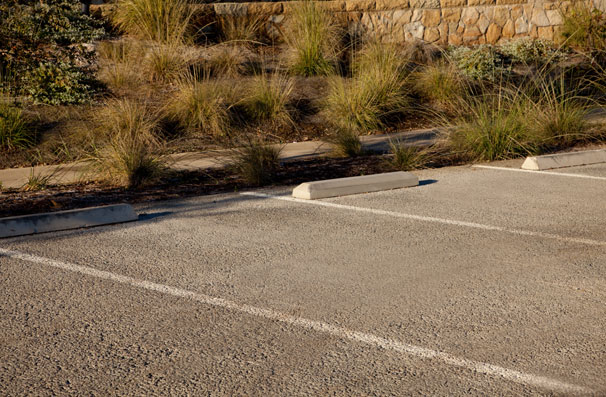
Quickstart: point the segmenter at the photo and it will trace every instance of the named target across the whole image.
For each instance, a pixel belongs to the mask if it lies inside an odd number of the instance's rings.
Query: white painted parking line
[[[582,238],[568,237],[554,234],[515,229],[511,229],[503,227],[463,221],[441,218],[417,215],[377,209],[359,207],[318,200],[313,201],[293,198],[293,197],[273,195],[255,192],[242,192],[241,195],[279,200],[339,209],[368,213],[372,214],[392,217],[409,219],[419,221],[445,224],[491,231],[503,232],[518,235],[552,239],[565,242],[597,246],[606,246],[606,241],[602,241]]]
[[[467,359],[454,356],[447,353],[413,345],[367,333],[352,330],[324,322],[294,316],[276,311],[238,303],[221,298],[213,297],[195,292],[100,270],[90,267],[0,248],[0,257],[4,256],[23,261],[40,264],[68,271],[111,281],[176,297],[191,299],[201,303],[284,323],[290,325],[328,334],[332,336],[366,344],[423,359],[430,359],[437,360],[449,365],[466,369],[474,372],[505,379],[509,381],[562,393],[592,393],[591,389],[550,378],[510,369],[491,364]]]
[[[481,165],[474,165],[473,168],[489,169],[496,170],[518,172],[525,173],[529,173],[543,175],[552,175],[564,177],[571,177],[606,181],[606,177],[602,177],[587,175],[579,174],[565,173],[545,171],[539,171],[522,169],[514,168],[501,167]]]

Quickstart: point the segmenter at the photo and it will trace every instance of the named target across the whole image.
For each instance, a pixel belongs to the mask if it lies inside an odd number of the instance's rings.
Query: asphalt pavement
[[[496,168],[452,167],[417,172],[421,183],[418,187],[315,201],[291,199],[285,187],[148,204],[138,206],[139,222],[0,240],[0,395],[339,395],[606,395],[606,165],[566,168],[549,173],[516,171],[508,164],[490,164]]]

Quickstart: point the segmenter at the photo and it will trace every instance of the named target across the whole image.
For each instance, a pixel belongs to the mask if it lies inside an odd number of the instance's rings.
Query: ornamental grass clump
[[[570,146],[575,143],[595,139],[598,132],[592,128],[587,119],[591,107],[595,105],[594,101],[580,95],[583,90],[582,84],[577,83],[570,86],[566,79],[563,75],[556,79],[538,78],[534,81],[530,96],[532,100],[532,107],[528,113],[526,118],[529,128],[533,135],[539,137],[542,141],[542,146],[546,148],[562,148]]]
[[[123,99],[110,102],[101,113],[100,123],[108,137],[107,145],[95,151],[93,159],[97,171],[101,173],[110,183],[131,188],[136,188],[150,183],[160,176],[164,168],[161,158],[155,153],[160,145],[156,135],[158,128],[158,116],[147,105],[130,100]]]
[[[247,114],[253,121],[260,122],[268,122],[277,127],[289,125],[293,125],[292,110],[290,104],[295,82],[291,78],[278,74],[267,75],[262,74],[254,78],[243,101],[243,105]]]
[[[333,151],[336,156],[343,157],[357,157],[364,154],[362,143],[358,134],[355,130],[342,128],[338,128],[336,132],[332,136],[330,140],[333,146]]]
[[[352,70],[353,75],[351,79],[336,77],[331,80],[329,93],[326,102],[326,109],[327,117],[331,122],[344,129],[367,131],[379,129],[385,126],[386,120],[391,117],[396,118],[406,112],[410,103],[407,64],[406,60],[394,45],[378,43],[371,43],[358,54],[353,63]]]
[[[211,79],[205,76],[200,77],[193,75],[188,75],[179,80],[176,92],[167,107],[167,113],[169,118],[174,121],[190,136],[203,135],[219,136],[227,134],[230,128],[230,110],[235,100],[235,94],[233,85],[223,80]]]
[[[259,186],[265,185],[271,183],[280,167],[280,156],[281,148],[267,144],[259,140],[247,140],[245,143],[233,150],[233,161],[231,167],[237,173],[247,182],[252,185]]]
[[[337,58],[340,39],[337,27],[328,13],[319,6],[317,2],[310,0],[304,0],[291,6],[291,14],[284,31],[285,39],[290,49],[287,61],[290,69],[294,74],[305,76],[328,75],[334,72]]]
[[[126,32],[140,39],[155,41],[162,44],[171,45],[183,44],[191,39],[190,25],[193,9],[190,5],[188,0],[118,0],[113,16],[113,20],[116,25]]]
[[[165,83],[169,83],[173,82],[182,76],[186,71],[188,63],[188,55],[187,48],[182,46],[162,45],[156,45],[151,47],[145,59],[143,66],[148,80],[152,82]]]
[[[470,98],[465,109],[461,109],[461,115],[448,125],[448,139],[452,149],[456,153],[467,159],[485,161],[501,160],[526,155],[538,153],[537,141],[536,137],[531,136],[530,131],[525,121],[529,107],[526,98],[518,92],[501,89],[495,93],[487,93]]]
[[[221,41],[225,43],[236,44],[243,44],[247,45],[252,44],[259,43],[262,37],[260,37],[264,27],[263,23],[263,19],[257,16],[243,15],[245,16],[226,15],[218,16],[217,27]]]
[[[423,149],[416,146],[407,145],[402,142],[396,140],[394,141],[390,141],[389,145],[392,156],[390,162],[393,167],[401,171],[408,171],[421,168],[429,161],[429,156],[426,149]]]
[[[19,108],[12,106],[5,102],[5,98],[0,97],[0,151],[7,151],[19,149],[24,149],[34,144],[35,140],[35,133]]]
[[[470,84],[457,68],[447,61],[443,61],[420,68],[414,75],[414,84],[416,92],[422,97],[426,99],[438,110],[450,113],[455,113],[459,108],[459,103],[469,92]]]

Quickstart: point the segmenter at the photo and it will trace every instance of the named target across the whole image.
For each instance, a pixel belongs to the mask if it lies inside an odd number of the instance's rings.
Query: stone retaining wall
[[[350,30],[370,35],[385,41],[400,42],[418,39],[437,44],[468,45],[486,43],[497,43],[519,37],[530,37],[558,41],[562,19],[562,12],[568,12],[571,2],[535,0],[337,0],[335,1],[320,1],[321,6],[347,22]],[[281,24],[293,2],[240,2],[207,4],[199,6],[220,15],[232,15],[236,16],[253,15],[266,16],[269,24]]]

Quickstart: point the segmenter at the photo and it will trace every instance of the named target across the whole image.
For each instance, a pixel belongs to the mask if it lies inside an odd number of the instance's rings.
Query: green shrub
[[[504,44],[500,47],[500,51],[505,55],[511,58],[511,61],[531,65],[544,65],[550,63],[555,63],[561,60],[565,57],[565,53],[561,50],[557,48],[549,41],[540,39],[522,38]]]
[[[65,104],[78,104],[87,102],[93,93],[93,89],[90,84],[87,76],[77,68],[69,64],[62,62],[58,63],[44,62],[34,69],[27,72],[24,79],[25,89],[31,98],[37,103],[41,103],[54,105]]]
[[[184,43],[191,38],[190,23],[192,16],[192,9],[189,5],[189,0],[119,0],[113,18],[114,22],[122,29],[126,32],[142,39],[155,41],[162,44],[173,45],[179,45]]]
[[[331,122],[344,129],[356,130],[360,129],[365,131],[382,128],[387,117],[397,115],[406,111],[409,105],[409,96],[408,77],[406,68],[407,62],[395,46],[381,43],[371,43],[353,61],[353,77],[349,82],[342,78],[335,78],[331,80],[329,93],[326,100],[326,110],[328,117]]]
[[[3,22],[0,28],[0,36],[33,44],[51,44],[66,45],[85,42],[90,42],[99,38],[105,34],[101,21],[82,14],[80,2],[75,0],[47,0],[43,2],[20,0],[9,0],[0,6],[0,18]]]
[[[234,101],[234,89],[228,82],[206,78],[199,79],[194,76],[189,76],[180,80],[177,86],[178,88],[167,110],[169,117],[175,121],[191,135],[195,135],[200,133],[212,135],[226,135],[230,126],[230,109]]]
[[[497,48],[491,45],[480,45],[474,48],[460,47],[450,48],[449,55],[453,62],[462,73],[468,77],[475,79],[493,81],[500,80],[503,76],[507,76],[510,72],[511,68],[507,59]]]
[[[282,126],[292,124],[293,120],[291,116],[290,102],[292,93],[294,88],[294,83],[292,79],[276,74],[269,76],[264,74],[255,77],[243,102],[243,104],[249,117],[254,120],[260,122],[266,121],[271,123],[275,126]]]
[[[588,50],[602,50],[606,49],[606,16],[602,11],[589,7],[585,2],[577,2],[571,9],[565,10],[561,10],[563,20],[563,24],[561,33],[567,44],[579,47]]]
[[[289,20],[284,30],[285,39],[290,48],[289,67],[293,73],[304,76],[327,75],[334,72],[338,50],[339,38],[335,24],[330,15],[312,0],[304,0],[293,5]]]
[[[49,78],[48,73],[64,75],[58,79],[72,80],[78,74],[77,81],[82,82],[81,75],[86,75],[86,79],[92,81],[93,71],[89,66],[94,63],[94,53],[78,43],[89,42],[104,36],[103,24],[95,19],[81,14],[80,10],[81,4],[76,0],[48,0],[43,2],[24,0],[8,0],[0,3],[0,67],[3,75],[13,76],[8,87],[13,94],[27,94],[27,90],[44,91],[47,86],[37,87],[34,83],[40,78],[44,83]],[[62,103],[62,99],[49,99],[54,95],[41,93],[40,97],[44,103]],[[67,82],[67,86],[73,86],[73,82]],[[40,64],[47,65],[40,70]],[[75,92],[74,97],[80,97]]]
[[[24,118],[20,109],[11,106],[2,102],[0,105],[0,150],[9,150],[26,148],[30,146],[34,143],[34,134],[28,123]]]
[[[242,146],[234,150],[233,161],[232,168],[239,174],[249,183],[258,186],[265,185],[272,182],[276,172],[280,166],[280,155],[281,149],[274,146],[268,145],[258,141],[249,141]]]

